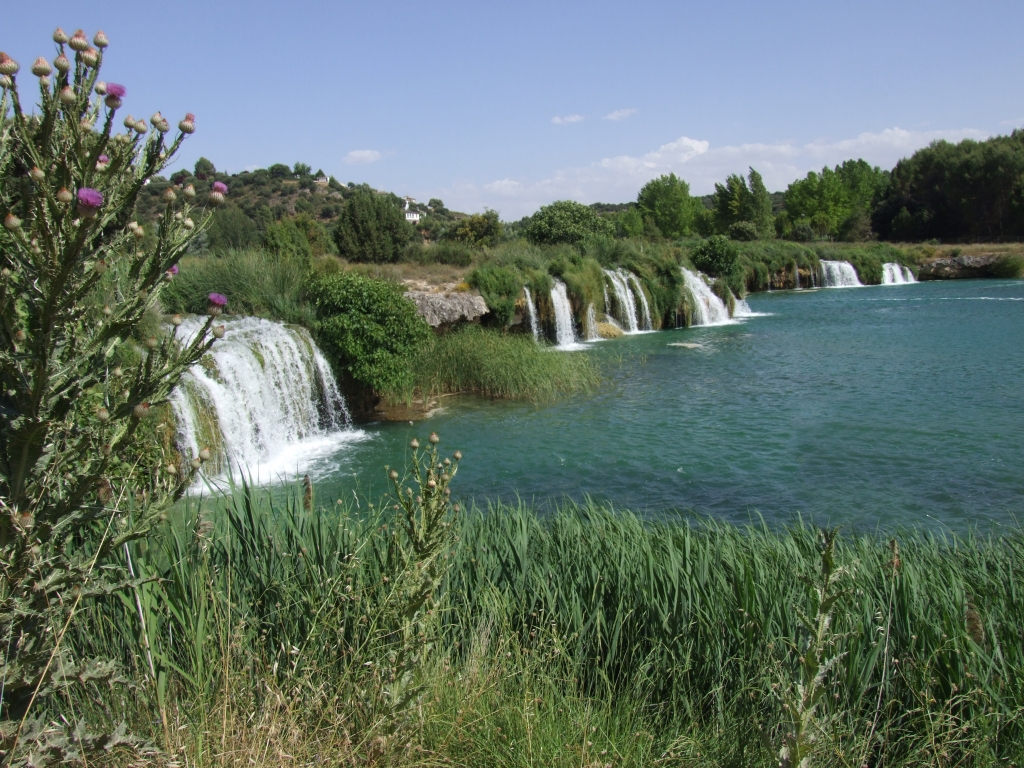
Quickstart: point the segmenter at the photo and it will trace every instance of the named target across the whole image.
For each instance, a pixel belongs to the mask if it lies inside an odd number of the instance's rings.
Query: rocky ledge
[[[472,323],[488,312],[487,304],[481,296],[475,294],[456,292],[407,291],[406,296],[415,303],[418,312],[433,328],[450,325],[463,321]]]
[[[931,259],[925,262],[919,267],[918,280],[931,280],[977,278],[993,277],[995,268],[1003,254],[989,254],[963,255],[952,257],[940,257]]]

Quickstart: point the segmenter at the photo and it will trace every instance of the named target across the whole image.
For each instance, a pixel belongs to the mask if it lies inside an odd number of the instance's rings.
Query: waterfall
[[[801,290],[799,269],[798,264],[794,262],[794,270],[795,290]]]
[[[535,341],[539,341],[539,332],[536,309],[531,293],[528,287],[524,286],[524,292],[526,300],[530,322],[531,330]]]
[[[853,266],[849,262],[843,261],[820,260],[823,270],[823,287],[827,288],[848,287],[858,287],[862,285]]]
[[[565,284],[555,279],[551,292],[551,300],[554,308],[556,329],[556,339],[558,347],[569,349],[576,347],[576,336],[574,328],[574,320],[571,305],[569,301]]]
[[[633,273],[628,273],[628,278],[633,284],[637,295],[640,299],[643,312],[643,317],[644,325],[643,330],[652,330],[653,328],[648,302],[645,294],[637,277]]]
[[[208,466],[212,474],[240,471],[264,482],[297,471],[309,471],[309,462],[362,433],[344,429],[351,420],[328,363],[306,329],[255,318],[227,319],[225,338],[216,341],[209,353],[183,376],[170,398],[178,428],[178,448],[187,459],[196,456],[201,447],[210,447],[216,456]],[[188,318],[177,333],[185,341],[200,331],[205,318]]]
[[[647,300],[636,277],[622,269],[604,270],[615,292],[619,318],[624,327],[624,332],[634,334],[641,331],[636,303],[633,291],[629,288],[629,280],[635,284],[637,293],[641,298],[644,314],[645,330],[650,330],[652,326]],[[605,313],[611,316],[610,310]]]
[[[587,311],[585,332],[586,336],[586,341],[597,341],[601,338],[597,329],[597,316],[595,308],[593,304],[590,304]]]
[[[694,301],[694,308],[692,320],[692,325],[697,326],[724,325],[731,322],[727,307],[718,296],[713,293],[701,274],[682,268],[686,288],[690,291]]]
[[[910,269],[897,263],[884,263],[882,285],[896,285],[901,284],[916,283],[917,281]]]

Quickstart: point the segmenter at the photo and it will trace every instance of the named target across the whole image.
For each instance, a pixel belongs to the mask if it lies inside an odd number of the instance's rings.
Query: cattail
[[[77,52],[82,52],[89,48],[89,42],[83,30],[79,29],[72,36],[68,44],[71,48]]]
[[[980,615],[973,603],[968,602],[965,617],[966,628],[968,634],[974,641],[977,645],[983,645],[985,638],[985,629]]]
[[[303,486],[304,490],[303,499],[303,507],[306,512],[312,511],[313,499],[313,488],[311,480],[307,473],[303,478]]]
[[[93,39],[93,44],[98,48],[104,48],[109,45],[109,41],[107,37],[104,32],[100,29],[95,35]]]
[[[50,63],[43,57],[38,57],[31,68],[32,73],[40,77],[48,76],[52,71]]]
[[[71,62],[64,54],[60,54],[54,61],[54,66],[60,73],[65,74],[71,70]]]

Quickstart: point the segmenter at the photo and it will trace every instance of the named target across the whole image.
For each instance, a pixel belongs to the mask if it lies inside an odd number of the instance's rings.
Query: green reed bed
[[[598,367],[590,355],[555,353],[526,334],[505,333],[476,326],[466,326],[456,331],[433,337],[421,348],[413,365],[415,389],[426,397],[449,393],[473,393],[496,398],[541,401],[595,388],[599,382]]]
[[[555,765],[778,765],[780,748],[802,718],[812,765],[1005,765],[1019,763],[1024,742],[1024,597],[1020,589],[1024,539],[1019,532],[961,539],[916,532],[898,533],[892,542],[873,536],[840,535],[833,556],[835,605],[823,605],[814,594],[824,569],[820,533],[806,524],[778,530],[667,518],[652,520],[594,503],[568,504],[544,516],[524,504],[445,512],[442,542],[426,556],[412,545],[389,501],[317,508],[312,488],[282,503],[245,486],[227,497],[191,502],[148,549],[133,550],[133,566],[150,579],[130,595],[96,604],[78,628],[77,651],[117,658],[135,685],[114,709],[197,764],[244,762],[268,764],[285,753],[307,765],[326,758],[372,764]],[[411,611],[406,584],[427,569],[440,575],[428,604]],[[799,704],[806,691],[816,690],[812,708]]]

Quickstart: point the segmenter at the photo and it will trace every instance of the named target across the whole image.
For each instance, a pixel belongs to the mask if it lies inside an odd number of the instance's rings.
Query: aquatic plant
[[[75,757],[85,749],[115,746],[124,731],[93,734],[77,722],[68,730],[48,726],[38,712],[54,693],[85,682],[111,678],[116,669],[105,660],[76,654],[65,641],[76,615],[96,596],[115,594],[136,582],[129,564],[115,558],[128,543],[146,536],[191,482],[202,459],[150,448],[151,461],[142,461],[138,450],[149,435],[146,422],[183,374],[210,346],[211,317],[192,339],[177,338],[175,332],[147,335],[129,357],[137,361],[125,371],[118,363],[122,349],[136,347],[135,336],[188,246],[207,223],[193,186],[163,192],[163,212],[150,247],[143,228],[130,219],[141,188],[173,159],[186,136],[195,130],[195,116],[186,115],[172,140],[170,123],[157,111],[149,122],[126,117],[123,133],[116,133],[115,115],[128,95],[124,86],[99,80],[107,37],[98,32],[91,47],[81,29],[70,38],[59,28],[53,36],[59,53],[52,68],[42,57],[31,67],[38,84],[38,112],[25,110],[16,61],[0,53],[0,212],[4,216],[0,239],[0,642],[5,649],[0,701],[0,751],[6,764],[33,763]],[[116,300],[104,304],[100,283],[109,270],[120,277]],[[213,189],[207,201],[213,206],[222,202],[225,190]]]

